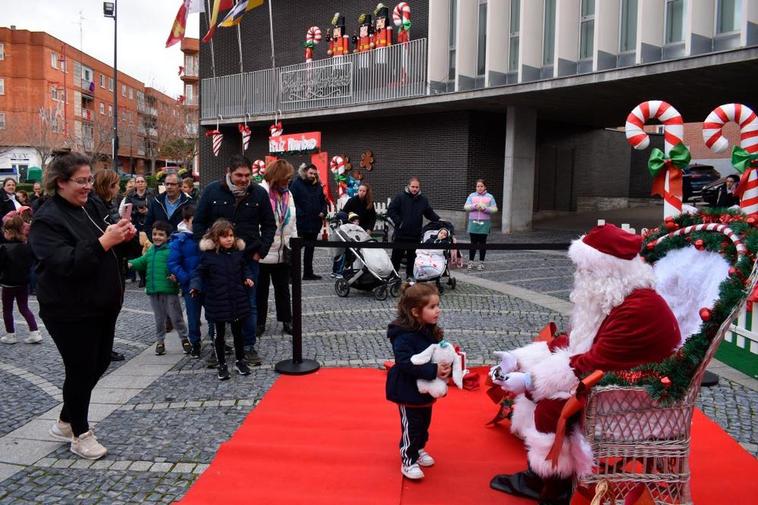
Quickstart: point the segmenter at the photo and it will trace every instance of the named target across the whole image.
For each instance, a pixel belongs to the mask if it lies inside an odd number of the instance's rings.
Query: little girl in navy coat
[[[229,379],[229,372],[226,364],[224,348],[225,324],[230,322],[233,336],[236,362],[235,367],[239,375],[250,375],[250,369],[244,358],[244,339],[242,332],[244,322],[251,313],[248,290],[254,286],[253,275],[246,263],[243,252],[245,248],[244,241],[235,237],[233,225],[225,219],[219,219],[210,228],[200,242],[201,258],[190,283],[191,296],[196,296],[200,293],[204,294],[205,308],[208,319],[215,322],[216,334],[214,343],[218,366],[218,379],[223,380]]]

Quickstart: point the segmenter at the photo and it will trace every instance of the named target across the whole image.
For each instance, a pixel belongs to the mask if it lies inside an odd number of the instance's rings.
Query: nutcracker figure
[[[376,48],[390,46],[392,43],[392,27],[388,26],[389,16],[389,8],[380,2],[376,7],[374,11],[375,22],[374,23],[374,43]]]
[[[365,13],[360,15],[358,19],[359,27],[358,35],[353,38],[354,48],[354,52],[364,52],[374,48],[374,39],[372,21],[371,15]]]
[[[341,56],[349,54],[349,38],[345,33],[345,17],[338,12],[336,12],[332,20],[332,25],[331,36],[329,39],[329,47],[327,53],[330,56]]]

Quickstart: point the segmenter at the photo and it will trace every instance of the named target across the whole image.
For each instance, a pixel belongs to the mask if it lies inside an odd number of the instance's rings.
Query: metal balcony
[[[303,111],[382,102],[427,95],[427,39],[418,39],[406,43],[359,53],[270,69],[203,79],[201,83],[201,120],[270,114],[278,110],[284,112]]]

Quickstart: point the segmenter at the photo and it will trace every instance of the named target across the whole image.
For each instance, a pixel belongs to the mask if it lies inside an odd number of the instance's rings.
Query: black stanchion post
[[[301,260],[302,238],[293,238],[290,240],[291,256],[290,264],[292,281],[292,314],[293,318],[292,325],[293,332],[292,339],[292,346],[293,358],[290,360],[285,360],[278,362],[275,366],[275,370],[280,373],[288,375],[299,375],[308,374],[316,371],[321,367],[317,361],[309,359],[303,359],[302,354],[302,289]]]

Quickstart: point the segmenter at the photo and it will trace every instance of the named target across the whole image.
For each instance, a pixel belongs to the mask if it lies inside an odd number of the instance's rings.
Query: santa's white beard
[[[613,308],[621,304],[628,295],[636,289],[645,288],[654,288],[654,274],[650,266],[637,260],[631,260],[629,270],[615,270],[615,276],[608,275],[608,271],[599,272],[594,270],[577,269],[574,275],[574,288],[570,295],[570,299],[573,304],[570,320],[570,328],[569,349],[574,354],[580,354],[588,351],[601,325]]]

